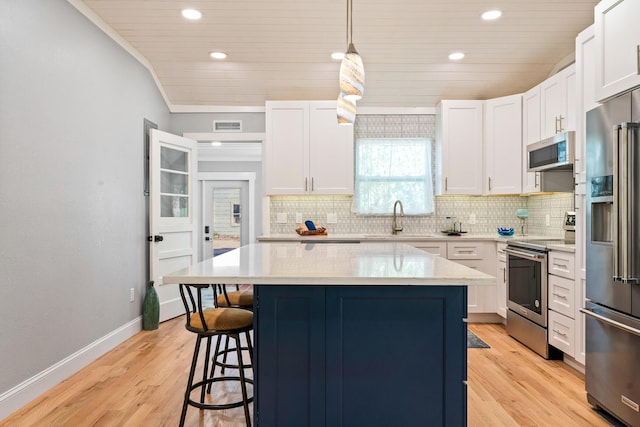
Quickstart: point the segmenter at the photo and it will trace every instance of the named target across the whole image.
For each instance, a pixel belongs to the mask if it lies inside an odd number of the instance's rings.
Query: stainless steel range
[[[505,250],[506,254],[507,284],[507,333],[545,358],[550,359],[561,357],[562,353],[548,344],[547,326],[548,296],[548,245],[562,243],[575,243],[574,233],[575,227],[575,212],[566,212],[564,224],[565,234],[565,239],[521,239],[509,241]]]

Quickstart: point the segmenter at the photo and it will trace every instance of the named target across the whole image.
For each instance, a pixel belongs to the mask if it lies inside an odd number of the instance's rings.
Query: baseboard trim
[[[69,377],[115,347],[142,330],[142,317],[140,316],[102,337],[85,347],[0,395],[0,420],[5,418],[31,401]]]
[[[160,322],[175,318],[185,314],[185,309],[182,301],[180,297],[160,303],[160,314],[159,318]]]

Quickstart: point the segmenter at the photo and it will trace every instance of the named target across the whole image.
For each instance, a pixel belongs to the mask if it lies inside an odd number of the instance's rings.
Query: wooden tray
[[[302,236],[319,235],[320,236],[324,235],[324,236],[328,235],[326,228],[322,227],[319,227],[315,230],[308,230],[296,229],[297,234],[301,235]]]

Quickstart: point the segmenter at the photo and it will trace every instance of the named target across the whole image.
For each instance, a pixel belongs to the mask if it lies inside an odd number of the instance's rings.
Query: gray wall
[[[1,0],[0,5],[0,394],[56,363],[140,315],[140,295],[145,281],[145,200],[143,196],[143,119],[147,118],[169,131],[170,114],[148,71],[64,0]],[[135,303],[129,303],[129,290],[136,288],[138,297]]]

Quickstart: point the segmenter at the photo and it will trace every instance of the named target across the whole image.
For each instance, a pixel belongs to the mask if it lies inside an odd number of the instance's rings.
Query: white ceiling
[[[339,62],[329,58],[332,52],[346,50],[346,0],[68,0],[98,23],[105,21],[107,32],[116,33],[136,50],[155,75],[172,109],[189,110],[190,106],[264,107],[265,100],[316,100],[337,98]],[[364,61],[366,75],[365,94],[358,107],[433,107],[440,99],[485,99],[527,91],[572,58],[576,35],[592,23],[594,0],[353,0],[353,40]],[[186,21],[179,12],[186,7],[199,9],[204,17],[198,22]],[[504,15],[498,21],[486,22],[480,19],[481,13],[494,8],[502,9]],[[208,51],[225,51],[229,56],[224,62],[209,59]],[[448,54],[460,50],[467,55],[461,62],[449,61]]]

